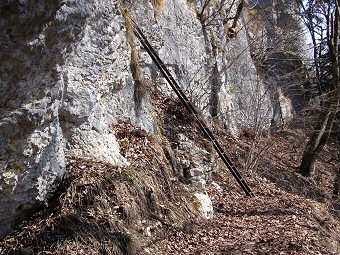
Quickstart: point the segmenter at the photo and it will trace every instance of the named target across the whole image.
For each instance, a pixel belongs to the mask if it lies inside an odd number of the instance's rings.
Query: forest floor
[[[332,198],[332,189],[335,176],[339,164],[334,157],[336,149],[331,146],[326,147],[317,164],[315,177],[313,179],[304,177],[299,174],[297,168],[301,159],[302,151],[306,138],[303,132],[298,130],[283,131],[266,138],[255,139],[252,135],[246,133],[239,139],[234,139],[216,126],[215,131],[219,136],[222,142],[229,145],[228,150],[232,159],[241,163],[238,168],[242,168],[242,158],[249,158],[252,154],[252,162],[244,162],[243,167],[247,163],[254,166],[248,173],[246,179],[256,194],[256,198],[251,198],[244,195],[229,172],[223,171],[213,176],[212,180],[222,187],[224,191],[218,191],[213,184],[209,184],[206,191],[212,199],[214,210],[214,216],[212,220],[204,221],[189,226],[182,231],[176,231],[163,240],[152,246],[145,249],[145,254],[307,254],[340,254],[340,203],[339,199]]]
[[[273,134],[256,136],[249,130],[242,130],[240,137],[234,137],[216,123],[210,124],[231,159],[241,171],[257,197],[251,198],[246,196],[226,168],[219,162],[219,171],[213,172],[212,179],[208,181],[205,192],[209,194],[214,208],[214,217],[210,220],[202,220],[192,200],[192,194],[198,189],[183,180],[183,176],[173,170],[177,155],[169,156],[176,145],[176,134],[183,134],[202,148],[214,153],[192,119],[175,100],[166,98],[156,98],[159,134],[150,134],[130,124],[122,123],[112,127],[120,144],[121,152],[131,164],[123,168],[87,159],[68,158],[67,174],[60,191],[49,203],[47,208],[38,212],[13,233],[0,241],[0,255],[19,254],[73,254],[128,255],[151,254],[199,254],[203,255],[226,254],[340,254],[340,200],[332,197],[333,182],[339,166],[334,145],[326,146],[318,161],[314,178],[307,178],[298,174],[298,167],[307,135],[299,129],[281,131]],[[222,191],[214,186],[213,181],[221,186]],[[153,230],[146,235],[145,229]]]

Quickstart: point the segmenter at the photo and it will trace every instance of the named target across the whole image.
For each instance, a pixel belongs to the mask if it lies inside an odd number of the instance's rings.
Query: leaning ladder
[[[213,146],[222,160],[238,183],[246,194],[250,196],[254,197],[255,195],[250,188],[246,181],[226,154],[217,140],[202,118],[200,116],[195,108],[188,99],[182,90],[179,85],[173,77],[151,45],[144,34],[133,19],[129,15],[129,21],[130,19],[134,30],[134,32],[139,41],[155,63],[164,77],[172,88],[178,97],[190,113],[194,116],[197,123],[201,130],[210,141],[212,142]]]

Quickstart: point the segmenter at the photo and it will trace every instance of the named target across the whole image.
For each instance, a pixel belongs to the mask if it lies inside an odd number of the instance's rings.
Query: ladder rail
[[[189,102],[189,100],[186,96],[182,91],[176,80],[173,77],[163,62],[159,57],[157,53],[153,50],[153,48],[150,44],[147,39],[142,32],[135,22],[131,19],[133,23],[135,30],[136,28],[135,33],[137,37],[150,56],[157,65],[161,72],[177,95],[182,101]],[[185,107],[192,113],[197,114],[196,108],[195,110],[194,107],[191,107],[191,104],[185,103]]]
[[[179,85],[151,45],[142,31],[138,26],[134,20],[130,17],[134,30],[136,36],[144,48],[155,63],[166,80],[184,105],[187,109],[194,117],[199,127],[203,133],[212,143],[214,148],[237,182],[241,187],[244,192],[249,196],[255,197],[255,195],[245,180],[232,162],[229,158],[224,151],[222,147],[212,132],[208,127],[195,108],[184,93]]]

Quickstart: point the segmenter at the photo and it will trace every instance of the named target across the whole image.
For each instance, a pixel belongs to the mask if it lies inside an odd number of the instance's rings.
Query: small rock
[[[194,196],[196,200],[197,198],[197,204],[198,208],[201,212],[203,217],[206,219],[212,219],[213,215],[213,209],[212,202],[208,195],[203,193],[195,193]]]
[[[190,176],[193,177],[199,177],[204,176],[205,170],[201,168],[194,168],[190,169]]]
[[[206,181],[204,179],[200,178],[196,180],[194,178],[192,181],[193,185],[200,189],[205,190],[206,186]]]
[[[188,168],[190,167],[190,161],[188,160],[182,160],[181,162],[183,167]]]
[[[151,230],[151,227],[149,226],[145,228],[143,234],[145,235],[143,236],[150,237],[152,236]]]
[[[223,192],[223,190],[219,184],[213,181],[211,183],[214,188],[219,192]]]

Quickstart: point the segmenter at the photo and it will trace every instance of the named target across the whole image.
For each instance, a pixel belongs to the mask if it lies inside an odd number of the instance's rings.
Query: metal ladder
[[[195,108],[188,99],[182,90],[179,85],[173,77],[151,45],[144,34],[133,19],[129,16],[132,25],[136,36],[144,48],[150,56],[157,66],[162,74],[174,91],[178,97],[187,109],[194,117],[204,135],[212,142],[213,146],[222,160],[245,193],[249,196],[254,197],[255,195],[245,180],[232,162],[226,154],[220,144],[215,137],[204,121],[200,116]]]

